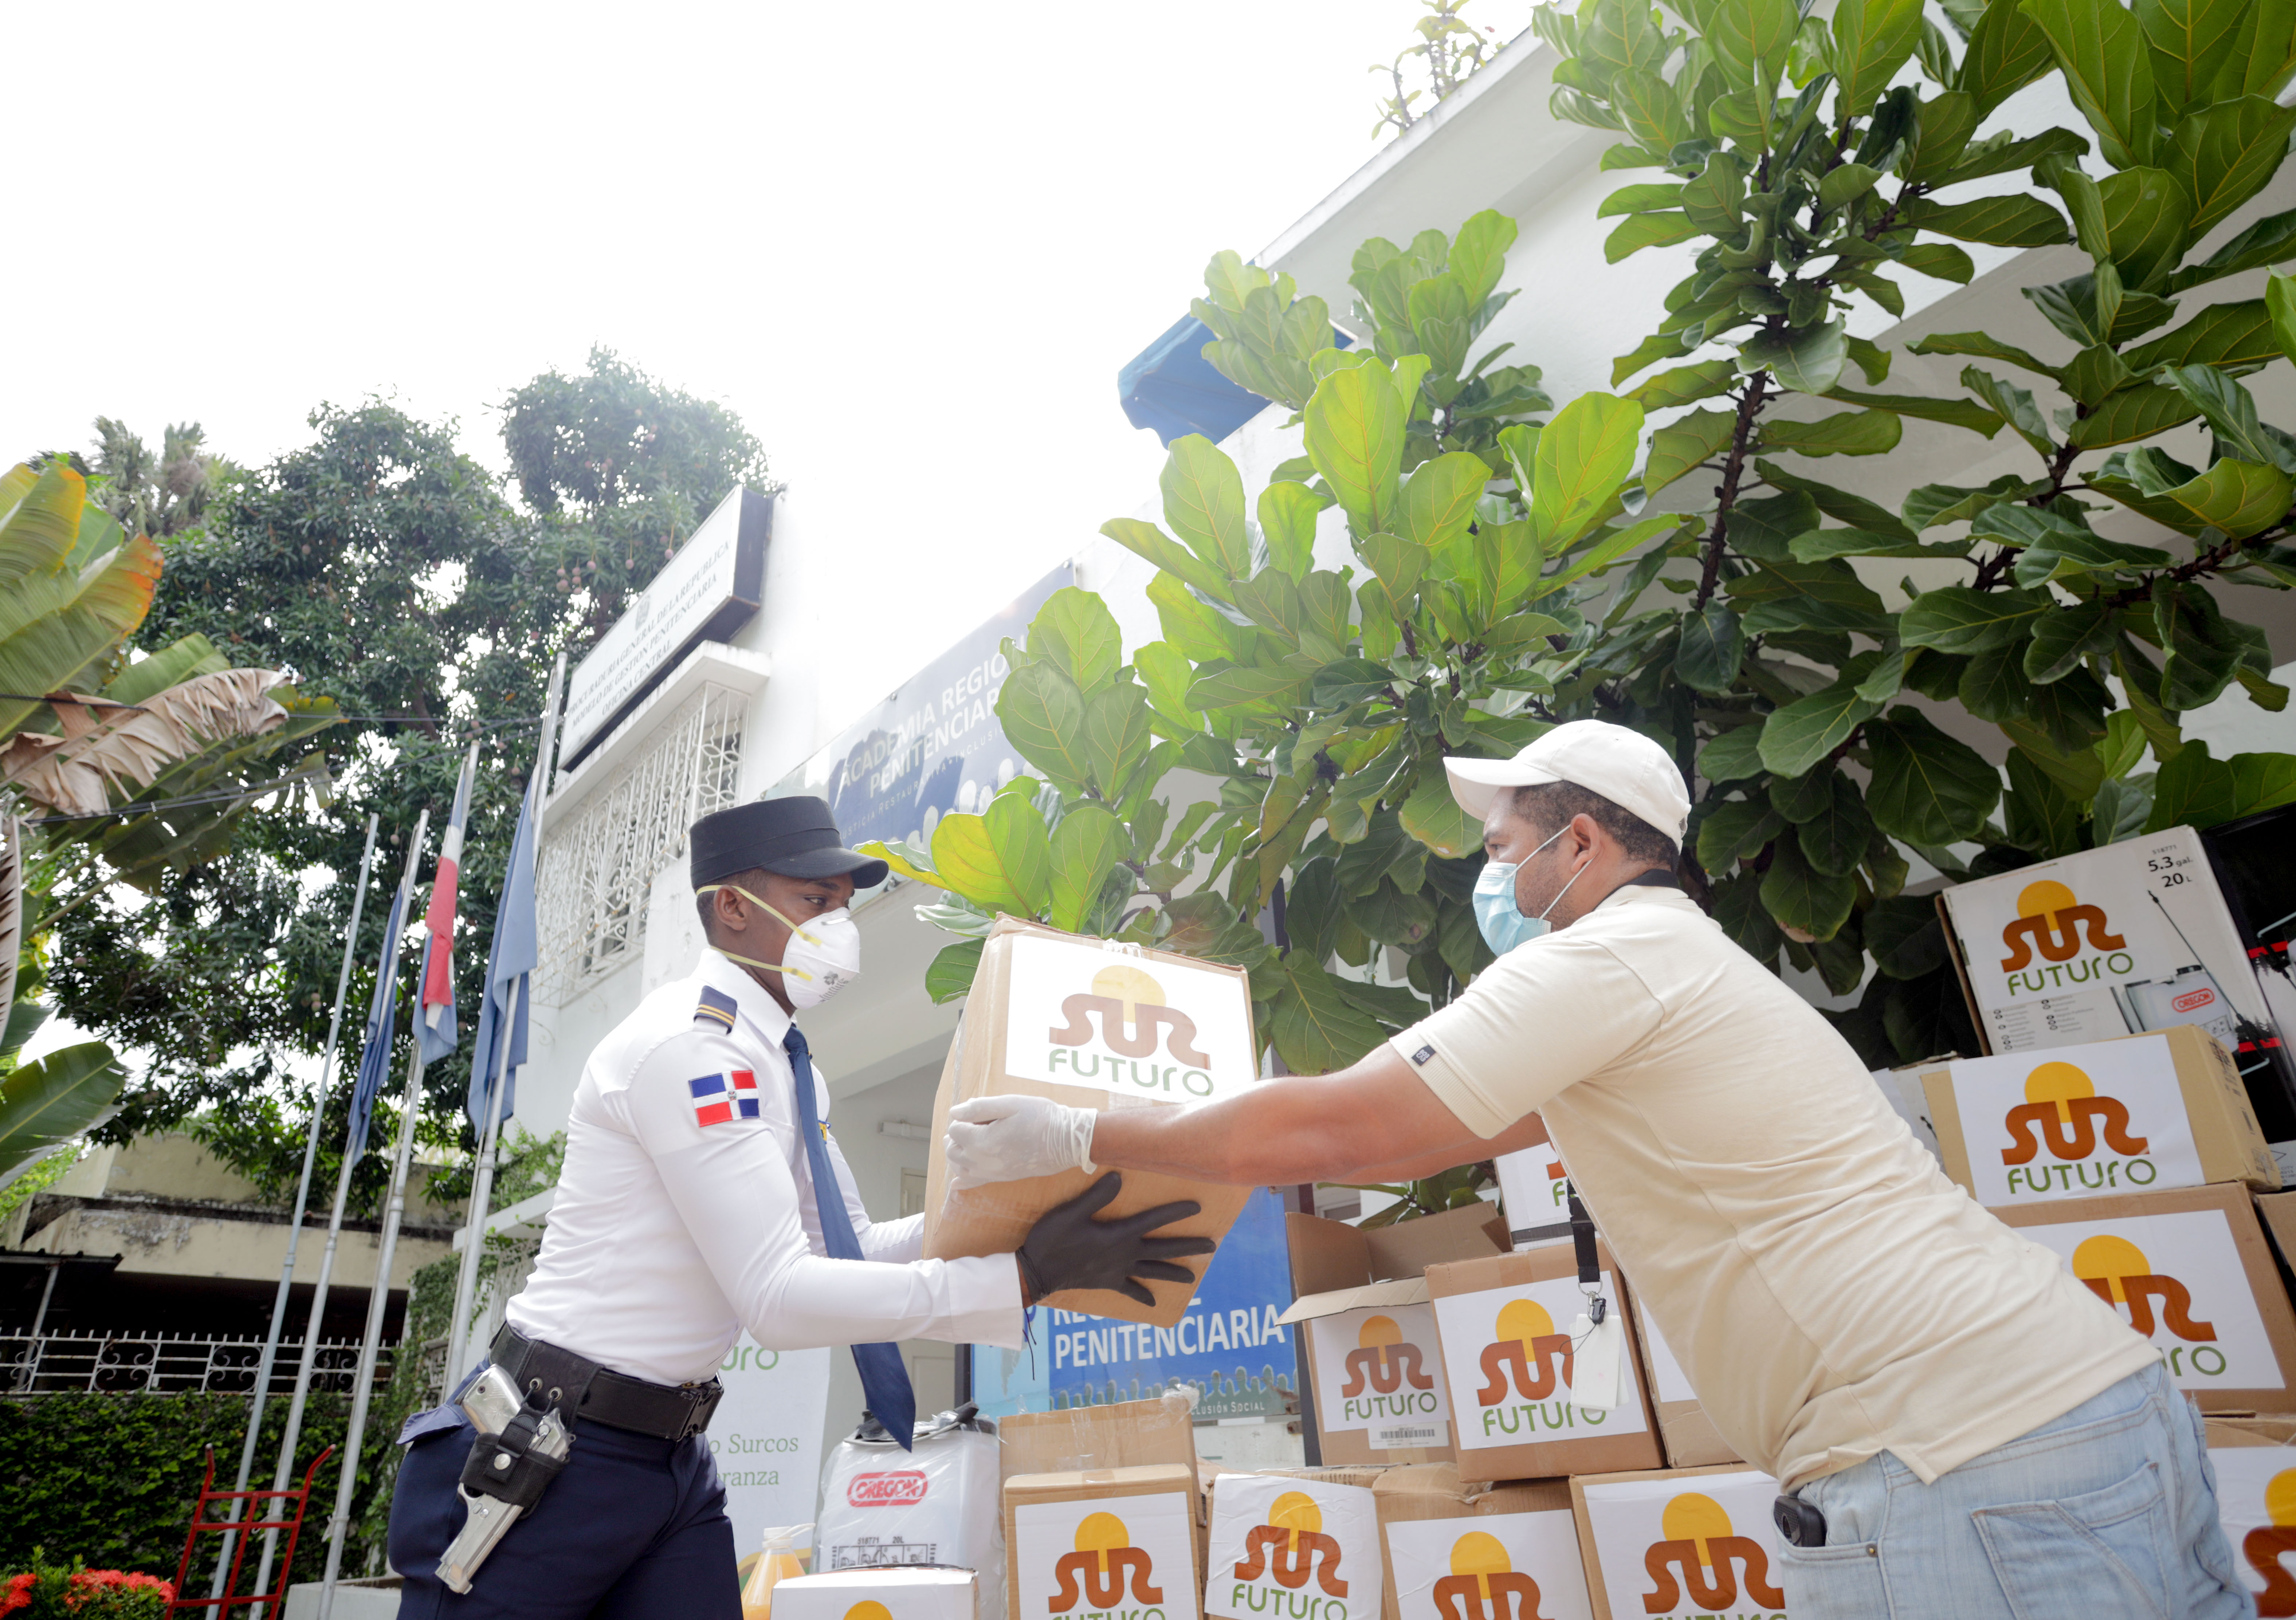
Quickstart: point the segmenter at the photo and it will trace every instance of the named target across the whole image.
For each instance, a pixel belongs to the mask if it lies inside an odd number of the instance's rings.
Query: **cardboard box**
[[[2161,1351],[2174,1384],[2192,1395],[2204,1411],[2252,1412],[2286,1407],[2296,1395],[2296,1319],[2246,1188],[2234,1184],[2095,1199],[2057,1200],[1993,1209],[1997,1218],[2057,1254],[2070,1270]]]
[[[2082,1045],[1951,1061],[1925,1072],[1923,1080],[1947,1173],[1987,1207],[2234,1182],[2267,1190],[2279,1188],[2280,1175],[2231,1053],[2204,1028],[2185,1026]]]
[[[1009,1620],[1040,1620],[1048,1614],[1084,1616],[1121,1609],[1160,1608],[1166,1620],[1199,1620],[1201,1578],[1201,1532],[1194,1509],[1196,1485],[1193,1469],[1168,1465],[1013,1476],[1004,1483]]]
[[[1710,1468],[1573,1477],[1570,1482],[1595,1620],[1697,1620],[1718,1615],[1775,1614],[1785,1608],[1771,1506],[1778,1491],[1775,1480],[1756,1469]]]
[[[1638,1343],[1668,1466],[1677,1469],[1743,1462],[1731,1444],[1721,1436],[1674,1355],[1636,1298],[1634,1308]]]
[[[1567,1199],[1568,1174],[1554,1144],[1548,1141],[1499,1157],[1493,1160],[1514,1247],[1567,1240],[1569,1236]]]
[[[2211,1451],[2220,1448],[2283,1447],[2296,1445],[2296,1414],[2267,1414],[2240,1415],[2218,1414],[2205,1418],[2206,1444]],[[2291,1452],[2290,1464],[2296,1467],[2296,1452]]]
[[[1622,1405],[1609,1411],[1579,1408],[1568,1400],[1573,1370],[1570,1328],[1585,1305],[1571,1246],[1549,1246],[1519,1253],[1430,1266],[1427,1276],[1453,1402],[1452,1433],[1461,1477],[1471,1483],[1656,1468],[1662,1459],[1634,1338],[1632,1300],[1605,1245],[1597,1243],[1604,1297],[1621,1312],[1628,1342],[1627,1389]]]
[[[1525,1620],[1536,1614],[1546,1620],[1587,1620],[1591,1609],[1567,1480],[1532,1481],[1486,1489],[1465,1485],[1454,1464],[1436,1463],[1389,1469],[1373,1486],[1387,1566],[1386,1620]]]
[[[2296,1575],[2292,1575],[2288,1555],[2296,1552],[2296,1454],[2284,1443],[2249,1433],[2229,1433],[2222,1421],[2211,1418],[2207,1424],[2210,1461],[2215,1473],[2220,1519],[2241,1583],[2257,1600],[2256,1612],[2261,1616],[2296,1616]],[[2271,1420],[2283,1430],[2296,1429],[2296,1419]]]
[[[772,1590],[772,1605],[778,1620],[977,1620],[980,1577],[972,1571],[935,1567],[857,1569],[788,1577],[777,1583]]]
[[[1070,1407],[1048,1412],[1015,1414],[998,1420],[1001,1478],[1008,1482],[1014,1475],[1065,1473],[1164,1465],[1195,1468],[1193,1411],[1184,1397]]]
[[[1952,955],[1987,1055],[2030,1052],[2188,1024],[2206,1028],[2234,1052],[2257,1116],[2284,1178],[2296,1180],[2296,1076],[2279,1035],[2296,1018],[2296,986],[2254,966],[2199,832],[2180,826],[1948,888],[1938,898]]]
[[[1362,1228],[1299,1213],[1286,1215],[1295,1303],[1277,1321],[1299,1325],[1321,1457],[1330,1464],[1427,1461],[1449,1458],[1449,1402],[1423,1272],[1431,1262],[1496,1255],[1507,1248],[1505,1217],[1481,1204],[1383,1227]]]
[[[2278,1192],[2259,1195],[2254,1200],[2256,1208],[2284,1264],[2296,1270],[2296,1192]]]
[[[1096,1178],[1078,1172],[952,1190],[941,1147],[955,1102],[993,1094],[1037,1094],[1079,1109],[1173,1107],[1237,1094],[1259,1077],[1248,979],[1243,971],[1177,955],[1078,937],[1002,916],[991,928],[937,1092],[928,1175],[923,1254],[936,1259],[1009,1253],[1045,1212],[1084,1192]],[[1201,1205],[1201,1214],[1160,1229],[1164,1235],[1223,1238],[1251,1190],[1133,1170],[1102,1218],[1112,1218],[1184,1199]],[[1172,1329],[1181,1321],[1210,1256],[1177,1261],[1193,1274],[1193,1281],[1147,1280],[1156,1303],[1150,1307],[1113,1290],[1066,1290],[1038,1302],[1054,1307]]]
[[[1383,1561],[1373,1491],[1366,1486],[1287,1474],[1230,1474],[1219,1475],[1213,1486],[1206,1556],[1205,1613],[1229,1620],[1311,1613],[1316,1620],[1379,1620],[1384,1590]]]

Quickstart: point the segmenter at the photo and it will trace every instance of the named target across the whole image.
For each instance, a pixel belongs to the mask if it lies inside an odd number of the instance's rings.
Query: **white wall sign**
[[[1574,1276],[1438,1298],[1434,1301],[1458,1444],[1462,1450],[1480,1450],[1562,1438],[1647,1432],[1636,1369],[1626,1381],[1621,1405],[1611,1410],[1582,1408],[1569,1400],[1575,1365],[1568,1329],[1586,1304]],[[1612,1275],[1605,1270],[1600,1278],[1605,1297],[1619,1298]]]
[[[2204,1178],[2165,1035],[1955,1061],[1948,1065],[1978,1203],[1988,1207],[2138,1190],[2199,1185]]]
[[[2091,1289],[2108,1296],[2116,1312],[2161,1350],[2175,1386],[2185,1389],[2271,1389],[2285,1385],[2254,1299],[2234,1238],[2221,1210],[2207,1209],[2136,1217],[2020,1227],[2020,1234],[2057,1253]]]
[[[2235,1569],[2244,1587],[2259,1599],[2258,1614],[2267,1616],[2296,1615],[2296,1452],[2281,1446],[2212,1447],[2208,1454],[2216,1473],[2220,1520],[2234,1553]]]
[[[666,670],[701,640],[724,641],[755,615],[761,602],[766,553],[771,528],[772,500],[754,491],[738,487],[725,498],[626,610],[570,675],[562,733],[560,767],[570,770],[591,744],[603,738]]]
[[[1185,1490],[1086,1501],[1019,1503],[1013,1510],[1013,1547],[1007,1551],[1020,1614],[1024,1616],[1062,1616],[1063,1620],[1198,1620],[1193,1535],[1193,1502]]]
[[[1777,1566],[1777,1542],[1770,1512],[1777,1482],[1757,1470],[1706,1476],[1660,1477],[1584,1487],[1587,1516],[1611,1614],[1657,1619],[1776,1612],[1786,1608]]]
[[[758,1349],[745,1334],[726,1357],[718,1375],[726,1390],[709,1428],[708,1441],[726,1490],[726,1510],[734,1528],[736,1550],[744,1556],[762,1545],[762,1533],[767,1526],[808,1525],[815,1519],[822,1462],[821,1452],[832,1351],[825,1347],[779,1352]]]
[[[1592,1620],[1592,1608],[1573,1513],[1567,1510],[1390,1523],[1385,1535],[1398,1599],[1398,1620],[1515,1620],[1538,1615],[1545,1620]]]
[[[1315,1320],[1313,1335],[1317,1415],[1325,1431],[1367,1431],[1372,1447],[1388,1449],[1447,1444],[1450,1410],[1432,1307],[1427,1305],[1404,1305],[1347,1311]]]
[[[1205,1613],[1241,1620],[1379,1620],[1383,1602],[1384,1574],[1374,1493],[1367,1488],[1281,1477],[1224,1474],[1215,1485],[1206,1561]]]
[[[1250,1028],[1248,991],[1235,976],[1038,936],[1021,936],[1013,941],[1006,1028],[1005,1068],[1013,1076],[1175,1102],[1210,1100],[1237,1093],[1258,1079],[1258,1060]]]

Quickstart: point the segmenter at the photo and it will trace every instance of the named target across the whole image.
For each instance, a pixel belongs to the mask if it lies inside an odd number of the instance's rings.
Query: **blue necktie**
[[[831,1258],[858,1261],[864,1257],[828,1154],[826,1136],[817,1117],[815,1079],[808,1046],[800,1031],[792,1024],[783,1041],[794,1074],[799,1127],[805,1145],[824,1242]],[[914,1392],[896,1344],[857,1343],[850,1346],[863,1387],[866,1406],[905,1450],[911,1450],[915,1406]]]

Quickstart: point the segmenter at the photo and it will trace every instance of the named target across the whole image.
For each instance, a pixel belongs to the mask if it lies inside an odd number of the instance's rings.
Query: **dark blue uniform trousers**
[[[467,1594],[455,1594],[436,1575],[438,1561],[463,1525],[465,1514],[455,1487],[475,1436],[467,1420],[452,1403],[408,1420],[400,1439],[408,1447],[398,1474],[389,1532],[389,1563],[404,1576],[400,1620],[739,1620],[741,1610],[734,1538],[722,1484],[704,1436],[675,1443],[594,1423],[577,1424],[568,1463],[535,1508],[511,1527],[479,1570]]]

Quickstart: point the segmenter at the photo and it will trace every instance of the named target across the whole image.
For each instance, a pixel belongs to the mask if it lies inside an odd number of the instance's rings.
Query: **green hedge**
[[[0,1567],[24,1568],[37,1546],[47,1559],[174,1577],[202,1473],[205,1448],[215,1447],[217,1485],[230,1487],[244,1437],[249,1400],[244,1395],[51,1395],[0,1401]],[[379,1557],[380,1535],[370,1536],[366,1521],[377,1491],[389,1492],[387,1471],[396,1462],[395,1431],[373,1414],[343,1564],[347,1573],[364,1572],[372,1546]],[[296,1559],[296,1580],[319,1580],[324,1563],[324,1533],[337,1486],[336,1459],[319,1472]],[[347,1395],[314,1395],[299,1438],[299,1475],[324,1446],[340,1446],[350,1403]],[[289,1404],[283,1395],[267,1401],[256,1469],[258,1485],[267,1486]],[[387,1520],[387,1501],[374,1522]],[[203,1594],[204,1577],[193,1583]]]

